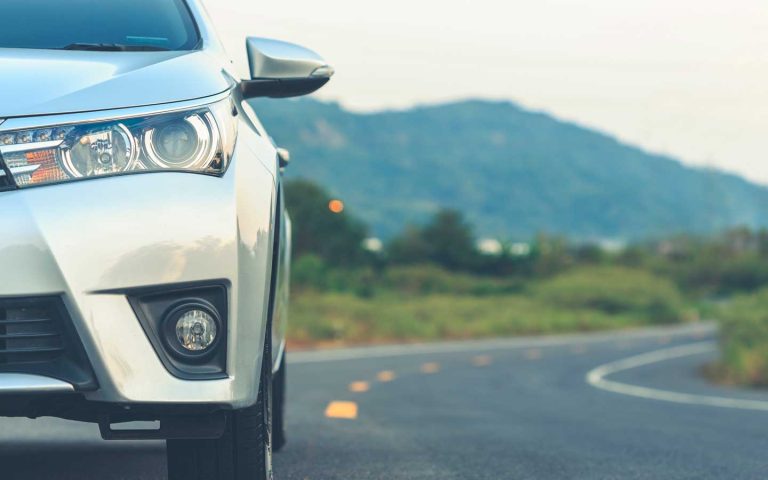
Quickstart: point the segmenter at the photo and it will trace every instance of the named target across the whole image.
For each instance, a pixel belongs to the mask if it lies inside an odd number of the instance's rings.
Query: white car
[[[166,439],[170,479],[270,479],[272,451],[283,444],[286,313],[291,225],[283,206],[281,170],[288,156],[275,147],[246,100],[256,97],[289,97],[311,93],[328,82],[334,70],[312,51],[284,42],[255,38],[246,40],[252,78],[241,80],[232,70],[199,0],[3,0],[0,33],[0,416],[53,417],[98,423],[104,439]],[[155,428],[125,428],[126,423],[152,421]]]

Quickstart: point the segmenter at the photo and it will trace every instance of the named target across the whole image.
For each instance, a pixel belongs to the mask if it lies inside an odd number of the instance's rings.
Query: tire
[[[278,371],[274,373],[273,384],[273,421],[272,426],[273,438],[273,452],[278,452],[285,446],[286,440],[285,428],[286,402],[287,353],[284,350]]]
[[[267,331],[262,371],[257,403],[250,407],[228,413],[225,433],[221,438],[213,440],[167,440],[168,480],[272,480],[272,387],[271,334]]]

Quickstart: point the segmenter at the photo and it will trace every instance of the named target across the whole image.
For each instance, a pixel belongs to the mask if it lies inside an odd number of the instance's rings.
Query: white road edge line
[[[717,350],[717,344],[713,342],[699,342],[686,345],[658,350],[624,359],[597,367],[589,372],[586,376],[586,381],[595,388],[620,394],[648,399],[671,402],[682,404],[699,405],[734,409],[768,411],[768,401],[741,399],[724,397],[689,394],[633,385],[608,380],[604,377],[620,372],[656,363],[684,357],[709,353]]]
[[[521,349],[535,347],[549,347],[578,344],[588,344],[614,341],[620,338],[621,340],[651,338],[661,336],[704,335],[712,334],[716,331],[715,324],[711,322],[704,322],[694,325],[664,327],[596,333],[544,336],[522,337],[484,340],[402,345],[383,346],[295,352],[289,354],[290,364],[304,364],[376,358],[384,358],[432,354],[472,352],[488,352],[500,350]]]

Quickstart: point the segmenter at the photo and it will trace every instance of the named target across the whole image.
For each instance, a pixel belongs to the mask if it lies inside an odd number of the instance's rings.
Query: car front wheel
[[[267,334],[258,399],[257,403],[250,407],[228,413],[225,433],[221,438],[212,440],[167,440],[168,479],[173,480],[272,480],[272,365],[269,341],[271,335]]]

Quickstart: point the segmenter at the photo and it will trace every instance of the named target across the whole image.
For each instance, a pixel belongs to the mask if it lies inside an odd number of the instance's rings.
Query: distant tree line
[[[620,248],[606,248],[597,243],[568,241],[565,237],[541,234],[532,239],[528,249],[521,254],[506,244],[499,252],[491,254],[480,250],[472,227],[460,212],[448,209],[439,211],[425,225],[407,225],[400,234],[390,240],[378,251],[365,247],[369,232],[367,225],[346,210],[334,212],[329,206],[334,199],[325,189],[307,180],[286,181],[287,206],[293,219],[294,253],[295,258],[311,257],[331,269],[366,269],[376,272],[388,266],[430,264],[454,272],[497,277],[546,278],[579,266],[590,265],[613,265],[644,269],[671,279],[684,291],[707,295],[721,295],[756,290],[768,284],[768,232],[737,228],[712,237],[685,235],[636,243]]]

